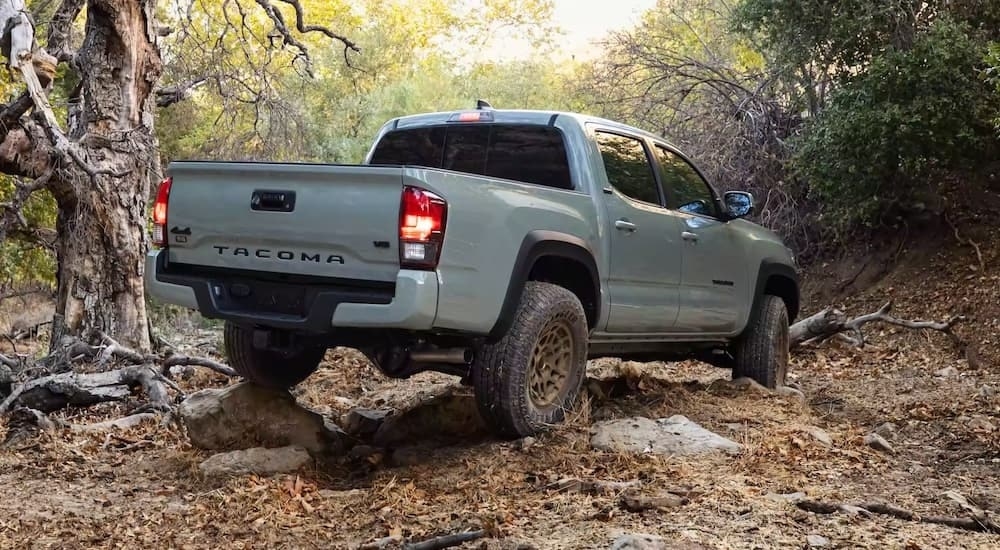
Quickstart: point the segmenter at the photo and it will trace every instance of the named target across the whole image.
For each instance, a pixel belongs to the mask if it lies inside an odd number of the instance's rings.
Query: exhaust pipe
[[[443,349],[437,349],[411,352],[409,358],[412,363],[432,363],[462,365],[468,365],[473,362],[474,354],[471,348],[447,348]]]

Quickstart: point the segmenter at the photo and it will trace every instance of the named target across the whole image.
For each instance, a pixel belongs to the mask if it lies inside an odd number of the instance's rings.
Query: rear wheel
[[[249,382],[256,385],[276,389],[288,389],[303,381],[317,369],[327,350],[322,347],[306,347],[284,351],[268,349],[258,349],[253,346],[253,333],[227,321],[224,330],[224,347],[229,363],[237,373]]]
[[[534,434],[564,420],[566,411],[572,408],[579,394],[585,373],[588,330],[585,312],[578,298],[567,289],[548,283],[528,282],[522,294],[515,319],[506,335],[495,344],[482,346],[472,367],[471,376],[480,413],[497,434],[506,437],[522,437]]]
[[[789,346],[789,328],[788,311],[782,299],[776,296],[766,295],[761,298],[760,306],[737,343],[734,350],[733,378],[749,377],[769,389],[774,389],[785,384],[788,366]]]

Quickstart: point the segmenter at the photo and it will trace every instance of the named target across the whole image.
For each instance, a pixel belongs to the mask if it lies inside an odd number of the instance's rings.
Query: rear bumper
[[[147,294],[163,302],[198,310],[206,317],[226,320],[241,324],[316,333],[329,333],[336,327],[375,328],[414,330],[429,330],[433,328],[438,306],[438,280],[435,272],[399,270],[394,287],[362,287],[331,281],[284,282],[260,279],[246,272],[234,273],[214,269],[196,270],[167,269],[165,251],[152,251],[146,257],[145,284]],[[267,310],[253,305],[267,302],[272,307]],[[233,291],[240,286],[240,292]]]

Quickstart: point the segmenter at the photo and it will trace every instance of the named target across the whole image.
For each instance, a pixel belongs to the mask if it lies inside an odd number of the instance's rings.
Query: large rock
[[[489,432],[479,413],[472,393],[465,388],[450,387],[441,393],[424,400],[410,409],[387,416],[378,427],[372,439],[374,445],[382,447],[400,447],[418,445],[430,440],[468,440],[488,436]]]
[[[204,461],[198,466],[205,475],[216,476],[255,474],[267,475],[297,471],[310,463],[312,459],[309,453],[305,448],[297,446],[286,446],[278,448],[270,449],[260,447],[217,454]]]
[[[663,538],[659,536],[647,534],[625,534],[616,538],[611,546],[611,550],[667,550],[668,546]]]
[[[654,420],[643,417],[637,417],[601,422],[593,425],[591,442],[592,446],[599,449],[617,452],[650,453],[669,455],[693,455],[710,453],[720,451],[731,454],[738,453],[742,448],[739,444],[705,429],[680,414],[669,418]]]
[[[222,389],[208,389],[193,394],[180,405],[179,413],[194,446],[210,450],[227,450],[294,445],[301,446],[315,455],[340,454],[348,445],[348,440],[339,428],[321,415],[298,404],[288,392],[266,389],[246,383],[241,383]]]

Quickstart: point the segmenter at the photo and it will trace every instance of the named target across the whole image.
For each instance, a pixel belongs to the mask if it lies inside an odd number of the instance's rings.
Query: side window
[[[717,212],[714,198],[707,184],[689,163],[671,151],[661,146],[654,147],[658,158],[662,183],[667,193],[673,197],[678,210],[693,214],[705,216],[716,216]]]
[[[633,138],[602,132],[597,132],[596,137],[602,156],[609,182],[615,188],[626,196],[641,201],[657,205],[661,205],[660,195],[649,158],[641,141]]]

